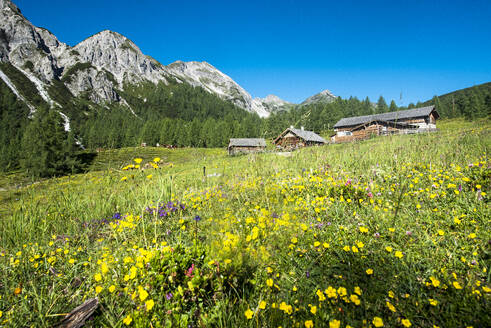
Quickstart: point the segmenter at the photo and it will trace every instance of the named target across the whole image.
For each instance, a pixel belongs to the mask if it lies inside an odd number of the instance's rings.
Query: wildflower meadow
[[[77,306],[92,298],[98,299],[97,309],[85,323],[86,327],[385,327],[488,327],[491,320],[491,285],[490,281],[491,231],[489,200],[491,169],[489,158],[491,127],[488,122],[447,121],[442,123],[439,133],[380,137],[362,142],[300,149],[287,158],[272,152],[231,157],[224,150],[156,149],[133,149],[117,161],[108,156],[106,165],[85,174],[45,180],[17,189],[8,189],[0,194],[1,220],[0,259],[0,327],[52,327]]]

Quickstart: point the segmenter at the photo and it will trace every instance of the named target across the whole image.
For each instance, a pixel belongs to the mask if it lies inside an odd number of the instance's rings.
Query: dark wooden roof
[[[350,129],[350,131],[354,131],[362,127],[368,126],[374,124],[378,124],[386,126],[389,126],[400,129],[415,129],[419,127],[417,125],[409,124],[402,122],[385,121],[381,120],[372,120],[365,123],[356,126]]]
[[[316,142],[321,143],[326,143],[326,140],[325,140],[314,132],[313,131],[309,131],[298,129],[292,128],[288,128],[278,136],[274,141],[274,143],[289,132],[293,133],[293,134],[302,139],[306,141]]]
[[[395,121],[405,119],[415,118],[428,116],[432,112],[436,113],[436,118],[440,117],[435,110],[435,106],[428,106],[419,108],[418,108],[393,112],[384,113],[372,115],[361,116],[355,117],[343,118],[334,125],[334,128],[347,127],[356,126],[372,121],[380,120],[381,121]]]
[[[230,142],[228,147],[238,146],[236,147],[266,147],[266,144],[265,139],[261,138],[231,138]]]

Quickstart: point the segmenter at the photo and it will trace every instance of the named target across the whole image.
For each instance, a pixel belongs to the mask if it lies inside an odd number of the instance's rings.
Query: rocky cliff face
[[[131,41],[120,34],[111,31],[105,30],[86,39],[72,48],[68,54],[63,57],[62,64],[66,67],[72,66],[78,62],[88,62],[99,70],[104,69],[112,74],[120,85],[124,82],[132,84],[144,81],[150,81],[156,83],[160,81],[166,82],[166,74],[162,65],[152,58],[144,55],[138,47]]]
[[[177,61],[165,67],[171,75],[177,77],[181,82],[186,82],[194,86],[199,86],[210,92],[218,95],[223,98],[228,100],[240,107],[252,111],[252,96],[228,76],[221,72],[211,65],[205,62],[187,62]]]

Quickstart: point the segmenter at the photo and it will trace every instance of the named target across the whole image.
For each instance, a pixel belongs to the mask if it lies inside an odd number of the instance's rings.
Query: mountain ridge
[[[28,19],[23,16],[19,8],[9,0],[0,0],[0,61],[10,63],[34,82],[47,103],[57,105],[49,96],[47,91],[55,80],[60,80],[74,96],[87,95],[90,100],[98,104],[117,102],[126,103],[118,92],[127,84],[135,84],[147,81],[167,84],[170,79],[174,79],[181,83],[188,83],[196,87],[201,87],[207,91],[220,97],[247,111],[256,113],[261,117],[268,117],[272,112],[289,108],[288,103],[278,98],[263,101],[258,98],[253,99],[249,93],[228,76],[207,62],[185,62],[178,60],[166,66],[149,56],[144,54],[135,43],[120,33],[106,29],[88,37],[72,47],[62,42],[51,32],[47,29],[33,25]]]

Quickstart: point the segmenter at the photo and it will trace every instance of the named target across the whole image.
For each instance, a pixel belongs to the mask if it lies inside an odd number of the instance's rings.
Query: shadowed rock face
[[[286,108],[288,104],[275,96],[252,99],[251,95],[228,76],[206,62],[186,62],[178,61],[166,66],[162,65],[154,59],[145,55],[132,41],[120,34],[107,30],[98,33],[71,47],[60,41],[48,30],[34,26],[23,16],[18,8],[9,0],[0,0],[0,61],[10,63],[18,68],[32,80],[35,81],[41,93],[48,88],[53,79],[62,79],[73,95],[88,94],[90,99],[97,103],[124,101],[116,92],[126,84],[134,84],[147,81],[155,83],[162,82],[166,84],[170,78],[185,83],[200,87],[244,109],[264,117],[268,116],[272,112]]]

